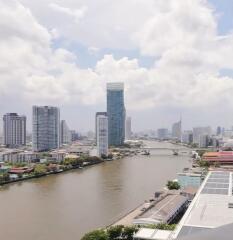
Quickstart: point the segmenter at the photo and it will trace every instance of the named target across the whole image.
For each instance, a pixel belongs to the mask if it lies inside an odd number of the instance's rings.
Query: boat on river
[[[146,156],[150,155],[150,151],[149,150],[145,150],[140,154],[143,155],[148,155]]]

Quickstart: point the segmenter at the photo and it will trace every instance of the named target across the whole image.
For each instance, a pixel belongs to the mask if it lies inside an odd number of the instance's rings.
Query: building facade
[[[3,116],[3,139],[4,145],[5,145],[10,148],[16,148],[21,146],[26,145],[26,116],[20,116],[16,113],[8,113]]]
[[[60,113],[59,108],[50,106],[33,106],[33,150],[38,152],[41,151],[45,151],[58,148],[60,147]]]
[[[189,172],[187,173],[178,173],[177,175],[178,179],[178,183],[179,183],[182,189],[186,187],[195,187],[199,188],[202,182],[203,177],[202,174]]]
[[[211,128],[209,127],[197,127],[193,128],[193,143],[199,144],[200,142],[200,136],[203,135],[211,135]]]
[[[97,145],[97,117],[100,116],[107,116],[107,112],[96,112],[95,119],[95,139]]]
[[[131,117],[127,117],[126,119],[125,128],[125,138],[126,140],[130,140],[132,136],[131,121]]]
[[[168,129],[164,128],[161,128],[157,130],[157,135],[158,139],[163,140],[168,139],[169,135],[168,137]]]
[[[107,105],[108,127],[108,136],[109,146],[119,146],[124,144],[125,136],[125,115],[124,94],[124,84],[122,83],[107,83]]]
[[[173,124],[172,127],[172,137],[180,141],[181,141],[182,131],[182,122],[180,119],[180,121]]]
[[[182,134],[182,142],[187,144],[191,144],[193,141],[193,132],[191,131],[184,131]]]
[[[71,132],[65,120],[61,120],[60,137],[61,135],[61,144],[70,144],[71,142]]]
[[[108,154],[108,117],[105,115],[98,115],[97,120],[97,152],[99,157],[103,156],[103,155],[107,156]]]
[[[209,146],[210,139],[209,135],[207,135],[203,134],[205,135],[200,135],[199,138],[199,147],[201,148],[205,148]]]

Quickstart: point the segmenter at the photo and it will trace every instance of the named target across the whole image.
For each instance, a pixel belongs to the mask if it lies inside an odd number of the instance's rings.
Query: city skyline
[[[90,1],[55,1],[51,3],[41,1],[37,3],[28,0],[0,1],[2,21],[2,29],[0,47],[2,46],[1,59],[5,64],[1,75],[0,116],[7,112],[21,112],[28,116],[29,126],[31,121],[30,105],[49,105],[56,106],[62,109],[62,113],[72,129],[80,129],[85,132],[93,128],[93,116],[97,110],[105,110],[105,96],[104,91],[106,82],[122,81],[125,85],[126,98],[125,102],[128,113],[134,119],[133,128],[137,131],[147,128],[151,129],[164,127],[161,123],[168,126],[178,118],[177,113],[182,113],[185,129],[200,125],[223,126],[230,128],[233,122],[231,96],[233,70],[232,61],[232,33],[233,25],[230,12],[233,3],[229,1],[203,0],[191,0],[162,1],[146,1],[139,0],[136,4],[131,1],[118,1],[111,7],[100,0],[95,5]],[[127,22],[128,13],[135,17],[135,22]],[[115,8],[123,12],[121,17],[113,12]],[[85,31],[98,28],[99,31]],[[166,22],[174,23],[167,27]],[[215,118],[224,114],[224,118]]]
[[[191,126],[187,128],[188,124],[184,122],[183,121],[182,119],[182,127],[182,132],[187,131],[191,131],[195,128],[201,128],[206,126],[210,127],[214,135],[217,130],[217,128],[221,128],[220,127],[226,131],[232,131],[233,127],[233,124],[228,127],[227,127],[223,125],[219,126],[218,124],[213,126],[207,123],[207,124],[200,123],[200,124],[193,125],[188,125]],[[95,115],[91,117],[91,121],[94,121],[94,124],[91,124],[91,126],[92,127],[84,129],[76,128],[69,127],[72,126],[71,121],[68,121],[69,130],[71,131],[75,131],[82,134],[85,134],[91,131],[94,133],[96,132],[96,118],[98,115],[107,114],[107,112],[101,111],[103,112],[98,112],[92,113]],[[156,131],[159,129],[164,129],[162,128],[168,129],[169,133],[173,134],[172,133],[173,124],[178,123],[179,123],[179,121],[174,123],[174,121],[171,121],[166,124],[162,124],[155,126],[151,128],[133,129],[135,130],[131,132],[137,133],[141,132]],[[32,134],[33,129],[32,128],[32,122],[30,118],[30,115],[32,115],[32,111],[29,116],[24,115],[26,114],[21,114],[27,118],[27,127],[26,132],[30,134]],[[3,134],[4,127],[3,125],[3,121],[0,121],[0,134],[4,135]],[[61,118],[61,122],[65,121],[67,125],[67,119],[63,119],[65,118],[64,113]],[[61,111],[63,110],[58,107],[49,105],[48,107],[53,107],[57,108]],[[4,115],[9,114],[10,112],[10,111],[3,114],[2,118],[3,120]],[[133,118],[129,116],[130,120]],[[176,122],[178,118],[175,118]],[[126,120],[127,122],[127,118],[126,116]],[[28,121],[29,117],[30,121]],[[183,126],[187,126],[185,127],[183,127]]]
[[[0,226],[2,238],[8,240],[74,240],[156,240],[173,240],[215,237],[230,240],[233,223],[233,128],[233,0],[119,0],[115,1],[99,0],[0,0],[0,164],[1,210]]]

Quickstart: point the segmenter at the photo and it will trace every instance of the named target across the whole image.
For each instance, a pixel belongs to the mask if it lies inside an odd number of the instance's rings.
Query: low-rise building
[[[203,175],[201,173],[185,172],[183,173],[178,173],[177,175],[178,179],[178,183],[179,183],[182,189],[188,186],[195,187],[200,187],[201,184],[203,179]]]
[[[167,194],[163,197],[159,199],[161,200],[155,202],[155,204],[151,205],[152,206],[145,211],[144,211],[133,220],[133,223],[139,225],[150,224],[167,223],[171,223],[187,206],[188,202],[188,198],[179,194]]]
[[[67,154],[67,151],[64,149],[59,149],[57,150],[52,150],[54,151],[50,152],[51,156],[51,158],[57,161],[58,162],[60,162],[64,160]]]
[[[198,188],[196,187],[189,186],[185,187],[185,188],[181,190],[180,194],[183,196],[187,197],[189,200],[189,201],[193,200],[193,199],[195,196],[198,190]]]
[[[206,178],[203,182],[196,195],[177,227],[173,235],[173,238],[184,239],[182,238],[188,239],[194,234],[203,233],[208,230],[210,231],[219,227],[229,224],[233,224],[233,205],[232,182],[233,172],[213,171],[214,172],[209,172]]]
[[[40,156],[36,153],[29,151],[20,150],[16,149],[3,149],[0,153],[0,161],[14,163],[23,163],[21,162],[30,163],[36,161],[39,157]]]
[[[208,152],[204,153],[203,158],[203,160],[209,162],[211,164],[219,163],[220,164],[233,164],[233,151],[221,151],[219,152]]]

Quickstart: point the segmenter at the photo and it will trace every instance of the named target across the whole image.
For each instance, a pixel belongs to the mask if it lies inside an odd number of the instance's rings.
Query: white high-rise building
[[[61,120],[61,130],[60,134],[61,138],[61,144],[70,144],[72,140],[71,137],[71,132],[65,120]]]
[[[172,127],[172,137],[177,139],[177,140],[181,141],[182,131],[182,122],[180,119],[180,121],[173,124]]]
[[[127,117],[126,119],[125,128],[125,136],[126,140],[130,140],[132,135],[131,124],[131,117]]]
[[[161,128],[157,130],[157,135],[158,139],[163,140],[168,139],[168,129],[164,128]]]
[[[107,156],[108,154],[108,117],[105,115],[98,115],[97,118],[97,148],[98,156],[101,157],[103,155]]]
[[[16,113],[8,113],[3,116],[3,141],[5,146],[12,148],[19,147],[25,145],[26,145],[26,116],[20,116]]]
[[[107,116],[107,112],[96,112],[95,119],[95,140],[97,144],[97,118],[100,114],[101,115]]]
[[[33,106],[33,123],[32,121],[33,127],[33,150],[36,151],[45,151],[58,148],[60,147],[60,113],[59,108],[50,106]]]
[[[200,136],[203,135],[211,135],[211,128],[209,127],[197,127],[193,128],[193,143],[199,144],[200,142]]]
[[[209,139],[209,135],[207,135],[203,134],[205,135],[200,135],[199,138],[199,146],[200,148],[204,148],[208,147]]]
[[[182,142],[184,143],[191,144],[193,141],[193,132],[191,131],[184,131],[182,134]]]

